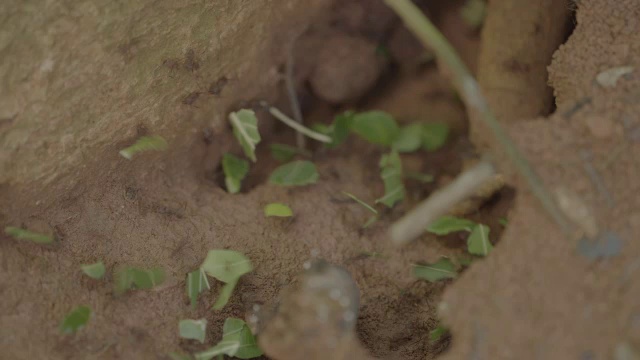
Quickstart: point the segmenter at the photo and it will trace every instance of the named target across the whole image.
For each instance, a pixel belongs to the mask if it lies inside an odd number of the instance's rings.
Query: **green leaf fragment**
[[[311,156],[311,153],[305,150],[292,146],[284,144],[271,144],[270,147],[271,154],[273,158],[281,162],[287,162],[293,159],[297,155],[307,156],[305,157]]]
[[[442,337],[448,333],[448,329],[441,325],[440,325],[428,333],[430,334],[429,335],[430,342],[434,343],[441,339]]]
[[[451,216],[443,216],[430,224],[426,230],[437,235],[445,235],[456,232],[463,231],[471,231],[476,224],[475,222],[468,220]]]
[[[250,260],[242,254],[238,252],[230,250],[210,250],[201,267],[207,274],[221,281],[226,283],[222,288],[220,293],[213,307],[216,310],[222,309],[228,301],[240,277],[253,270]]]
[[[336,116],[333,123],[331,127],[331,134],[332,142],[326,146],[331,148],[335,148],[345,142],[348,137],[353,122],[354,116],[354,112],[350,111],[347,111],[343,113]]]
[[[258,347],[256,340],[251,331],[243,320],[232,318],[227,318],[223,327],[223,336],[221,341],[213,347],[202,352],[195,354],[195,360],[209,360],[220,355],[225,355],[242,359],[251,359],[262,355],[262,351]]]
[[[389,154],[383,155],[380,162],[381,172],[381,177],[384,183],[385,192],[384,196],[376,200],[376,203],[381,203],[389,207],[393,207],[398,202],[405,198],[405,189],[403,181],[402,166],[401,160],[397,151],[393,151]]]
[[[467,0],[464,6],[461,8],[460,13],[464,21],[473,29],[477,28],[483,24],[486,15],[487,5],[486,0]]]
[[[114,275],[115,283],[115,291],[116,295],[120,295],[133,288],[138,289],[150,289],[163,283],[165,279],[165,274],[162,268],[143,269],[131,267],[124,267],[117,270]]]
[[[81,265],[81,268],[84,273],[88,276],[94,279],[99,279],[103,278],[104,275],[106,270],[103,262],[101,261],[100,261],[93,264]]]
[[[226,283],[234,282],[243,275],[248,273],[253,270],[252,264],[246,256],[239,252],[231,250],[210,250],[201,267],[207,274],[217,279]]]
[[[293,216],[293,212],[290,207],[285,204],[279,203],[270,203],[265,206],[264,212],[267,217],[275,216],[276,217],[289,217]]]
[[[454,278],[458,275],[455,266],[448,258],[442,257],[435,263],[431,264],[419,265],[415,265],[413,270],[414,274],[417,278],[426,280],[432,282],[436,282],[440,280]]]
[[[488,236],[490,230],[488,226],[480,224],[476,224],[473,228],[467,240],[468,252],[475,255],[479,255],[484,256],[488,255],[493,248]]]
[[[241,183],[244,178],[247,174],[249,170],[249,163],[245,160],[228,153],[223,155],[222,163],[223,171],[225,175],[225,184],[228,192],[232,194],[240,192],[241,187]]]
[[[419,123],[414,123],[401,128],[397,137],[393,143],[392,148],[397,151],[401,153],[405,153],[412,152],[417,150],[421,147],[422,143],[422,133],[423,125]]]
[[[498,222],[501,226],[506,227],[508,224],[508,220],[506,218],[502,217],[498,219]]]
[[[261,140],[257,125],[258,121],[256,115],[252,110],[243,109],[237,112],[233,112],[229,114],[229,119],[232,126],[234,135],[242,147],[246,156],[254,162],[258,159],[256,159],[255,150],[257,145]]]
[[[234,281],[227,283],[222,287],[218,296],[212,307],[213,310],[221,310],[228,302],[237,284],[238,279]]]
[[[144,269],[134,268],[130,268],[131,273],[131,277],[133,281],[133,285],[138,289],[150,289],[159,285],[163,283],[165,279],[165,273],[162,268]]]
[[[28,240],[40,244],[49,244],[54,241],[54,237],[50,235],[47,235],[34,232],[16,227],[11,226],[7,226],[4,230],[5,234],[6,234],[20,240]]]
[[[210,285],[208,281],[207,276],[202,268],[200,268],[187,274],[186,289],[192,308],[195,308],[197,301],[198,296],[203,292],[210,289]]]
[[[168,143],[163,137],[155,135],[157,136],[144,136],[140,138],[132,145],[120,151],[120,155],[129,160],[131,160],[135,154],[142,152],[149,151],[162,151],[168,149]]]
[[[73,333],[79,330],[84,327],[90,318],[91,314],[91,309],[87,306],[79,306],[71,311],[63,320],[60,327],[61,331],[66,334]]]
[[[390,115],[381,111],[371,111],[367,112],[364,112],[353,115],[351,123],[351,130],[369,142],[375,144],[387,146],[391,146],[394,141],[397,137],[399,133],[399,128],[394,118]]]
[[[315,166],[312,162],[304,160],[298,160],[283,165],[275,169],[271,174],[269,178],[269,182],[276,185],[287,186],[301,186],[316,183],[319,177],[319,175]]]
[[[429,151],[433,151],[437,150],[443,146],[446,142],[448,138],[449,133],[449,129],[447,125],[442,123],[429,123],[423,124],[422,135],[422,145],[425,150]]]
[[[207,319],[202,319],[198,320],[184,319],[179,322],[179,334],[181,338],[188,339],[196,340],[200,342],[200,343],[204,343],[206,333]]]

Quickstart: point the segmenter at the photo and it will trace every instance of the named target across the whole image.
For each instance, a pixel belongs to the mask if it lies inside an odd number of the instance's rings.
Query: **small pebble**
[[[361,37],[345,35],[336,35],[328,39],[319,51],[316,66],[309,80],[314,93],[325,101],[336,104],[341,104],[356,100],[366,94],[375,84],[379,78],[386,64],[384,57],[377,53],[377,45]]]

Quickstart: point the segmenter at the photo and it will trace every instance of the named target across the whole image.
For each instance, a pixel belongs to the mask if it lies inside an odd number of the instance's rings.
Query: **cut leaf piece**
[[[401,128],[397,137],[393,143],[392,147],[399,152],[402,153],[412,152],[417,150],[421,147],[422,143],[422,134],[423,124],[418,123],[414,123]]]
[[[264,212],[267,217],[275,216],[276,217],[290,217],[294,215],[290,207],[285,204],[279,203],[270,203],[265,206]]]
[[[334,148],[342,144],[348,137],[350,131],[354,116],[354,111],[347,111],[343,113],[336,116],[333,123],[331,127],[331,134],[332,142],[326,146],[330,148]]]
[[[221,341],[215,346],[202,352],[195,354],[195,360],[209,360],[216,356],[225,355],[242,359],[251,359],[262,355],[262,351],[258,347],[256,340],[251,331],[243,320],[232,318],[227,318],[223,327],[223,336]]]
[[[247,174],[249,170],[249,163],[245,160],[228,153],[223,155],[222,163],[223,171],[225,175],[225,184],[228,192],[232,194],[240,191],[241,187],[241,183],[244,178]]]
[[[131,160],[135,154],[146,151],[160,151],[168,149],[168,143],[163,137],[159,136],[143,136],[137,140],[134,144],[120,151],[120,155],[129,160]]]
[[[120,295],[132,288],[141,289],[150,289],[163,283],[165,279],[165,274],[162,268],[143,269],[131,267],[123,267],[116,270],[114,274],[115,284],[115,291],[116,295]]]
[[[228,302],[237,284],[237,279],[233,281],[228,283],[227,283],[222,287],[218,296],[215,302],[212,307],[213,310],[221,310]]]
[[[476,224],[475,222],[468,220],[451,216],[444,216],[431,223],[426,230],[437,235],[445,235],[456,232],[463,231],[471,231]]]
[[[184,319],[179,322],[179,334],[181,338],[188,339],[196,340],[200,342],[200,343],[204,343],[206,333],[207,319],[202,319],[198,320]]]
[[[457,276],[456,266],[446,257],[441,257],[437,262],[432,264],[418,265],[414,265],[414,274],[417,278],[426,280],[432,282],[436,282],[440,280],[454,278]]]
[[[232,126],[234,135],[242,147],[246,156],[254,162],[256,161],[255,149],[257,145],[261,140],[257,125],[258,121],[256,115],[252,110],[243,109],[229,114],[229,119]]]
[[[240,253],[232,250],[210,250],[201,267],[206,273],[215,278],[226,283],[221,290],[219,296],[214,305],[214,309],[219,310],[227,303],[237,283],[241,276],[253,270],[250,260]]]
[[[475,255],[479,255],[484,256],[488,255],[493,248],[488,236],[490,230],[488,226],[480,224],[476,224],[473,228],[467,240],[468,252]]]
[[[287,162],[293,159],[297,155],[308,156],[312,155],[308,151],[300,149],[299,148],[284,144],[271,144],[270,147],[271,154],[273,158],[281,162]]]
[[[399,131],[398,125],[392,116],[385,112],[379,111],[369,111],[355,114],[351,122],[351,129],[357,134],[366,140],[371,143],[380,145],[391,146],[398,135]]]
[[[434,343],[441,339],[442,337],[448,333],[448,329],[441,325],[440,325],[428,333],[430,334],[429,335],[430,342]]]
[[[248,258],[241,253],[231,250],[210,250],[201,267],[207,274],[217,279],[226,283],[236,282],[241,276],[253,270],[252,264]]]
[[[66,334],[75,332],[80,329],[84,327],[90,318],[91,314],[91,309],[87,306],[79,306],[73,310],[66,316],[61,324],[60,328],[62,332]]]
[[[16,227],[11,226],[7,226],[4,230],[6,234],[20,240],[28,240],[40,244],[49,244],[54,241],[54,237],[50,235],[41,234],[27,230]]]
[[[208,281],[207,276],[202,268],[201,268],[187,274],[186,289],[192,308],[196,305],[199,294],[206,290],[210,290],[210,285]]]
[[[276,168],[271,174],[269,178],[269,182],[276,185],[287,186],[302,186],[315,183],[318,180],[319,176],[315,166],[312,162],[304,160],[297,160],[299,161],[294,161]]]
[[[106,270],[103,262],[101,261],[100,261],[93,264],[81,265],[81,268],[84,273],[88,276],[94,279],[99,279],[103,278],[104,275]]]
[[[393,207],[398,202],[405,198],[405,189],[402,176],[402,164],[399,155],[396,151],[393,151],[389,154],[383,155],[380,162],[381,174],[384,184],[385,192],[384,196],[376,200],[376,203],[381,203],[389,207]]]
[[[165,273],[162,268],[144,269],[134,268],[130,268],[132,281],[134,286],[138,289],[150,289],[157,286],[162,284],[165,279]]]
[[[422,145],[425,150],[429,151],[433,151],[437,150],[442,147],[446,143],[449,133],[449,129],[447,125],[442,123],[429,123],[423,124],[422,137]]]

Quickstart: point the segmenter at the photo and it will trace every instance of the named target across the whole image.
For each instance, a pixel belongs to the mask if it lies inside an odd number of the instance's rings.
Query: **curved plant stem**
[[[409,0],[385,0],[386,4],[394,10],[402,19],[407,27],[417,36],[424,45],[432,49],[443,65],[448,66],[453,77],[454,83],[465,103],[471,110],[479,113],[482,120],[491,131],[495,139],[503,148],[512,163],[527,182],[531,191],[558,225],[564,233],[570,233],[572,228],[550,194],[545,188],[542,182],[524,156],[518,149],[500,125],[481,92],[477,83],[466,66],[458,56],[453,48],[442,34],[419,9]]]

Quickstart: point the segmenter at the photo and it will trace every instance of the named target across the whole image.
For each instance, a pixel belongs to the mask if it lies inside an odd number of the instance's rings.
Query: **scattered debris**
[[[623,76],[631,73],[635,70],[633,66],[621,66],[608,69],[597,74],[596,78],[596,82],[603,87],[607,88],[611,88],[616,86],[618,80]]]

